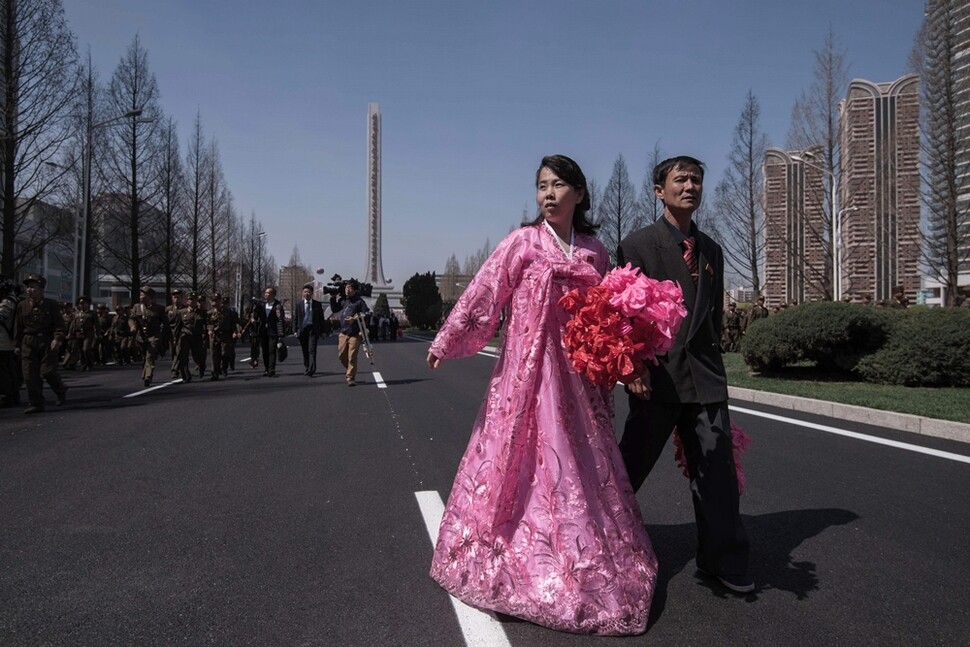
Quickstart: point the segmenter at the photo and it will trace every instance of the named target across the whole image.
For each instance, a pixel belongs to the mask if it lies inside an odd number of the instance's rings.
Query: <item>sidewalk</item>
[[[934,437],[970,443],[970,424],[948,421],[836,403],[729,386],[729,398],[796,411],[803,412],[868,424]]]

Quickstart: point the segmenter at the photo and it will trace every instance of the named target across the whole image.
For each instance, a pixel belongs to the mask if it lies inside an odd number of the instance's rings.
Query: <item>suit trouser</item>
[[[271,375],[275,375],[277,358],[277,345],[278,337],[266,335],[261,335],[260,340],[261,348],[263,356],[264,370]]]
[[[338,356],[346,372],[346,381],[356,380],[357,368],[357,360],[362,340],[362,335],[348,335],[341,333],[338,339]]]
[[[58,363],[58,352],[50,350],[49,346],[51,342],[51,337],[36,337],[31,341],[25,338],[22,348],[22,368],[27,390],[29,404],[33,406],[44,406],[43,381],[47,381],[53,392],[57,395],[63,395],[66,391],[66,387],[57,371]]]
[[[311,375],[317,371],[316,363],[317,348],[319,339],[319,335],[313,333],[311,327],[304,327],[300,332],[299,336],[305,369]]]
[[[739,511],[739,496],[727,402],[704,405],[696,403],[658,403],[631,396],[629,413],[619,447],[634,491],[638,490],[654,466],[675,426],[682,441],[688,469],[698,535],[697,560],[699,567],[716,575],[747,574],[749,542]]]

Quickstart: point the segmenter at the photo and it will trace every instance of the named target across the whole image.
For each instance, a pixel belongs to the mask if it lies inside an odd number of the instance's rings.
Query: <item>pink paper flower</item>
[[[567,324],[563,340],[575,369],[597,384],[612,387],[618,382],[628,383],[642,376],[646,360],[656,362],[656,357],[669,351],[686,312],[680,287],[675,282],[653,280],[628,264],[608,272],[599,285],[582,292],[574,289],[560,299],[560,304],[572,317]]]

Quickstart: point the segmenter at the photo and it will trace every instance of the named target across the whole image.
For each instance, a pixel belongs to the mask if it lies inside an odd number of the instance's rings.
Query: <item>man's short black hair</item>
[[[704,163],[697,159],[689,156],[682,155],[666,159],[656,165],[653,172],[653,177],[654,185],[663,186],[670,171],[679,167],[696,166],[699,170],[702,180],[704,176]]]

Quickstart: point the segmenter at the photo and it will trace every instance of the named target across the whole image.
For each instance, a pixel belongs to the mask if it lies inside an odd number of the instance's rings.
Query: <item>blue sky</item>
[[[761,101],[762,125],[772,145],[784,147],[794,99],[811,84],[814,56],[831,27],[846,51],[850,76],[883,83],[903,75],[924,7],[923,0],[688,0],[673,2],[588,0],[584,2],[425,0],[262,1],[238,0],[62,0],[82,55],[90,48],[95,67],[105,83],[138,33],[161,91],[161,108],[178,122],[184,151],[196,113],[201,113],[205,137],[217,140],[236,208],[247,219],[251,212],[266,225],[268,251],[283,265],[297,246],[304,263],[346,276],[363,276],[365,261],[366,114],[369,102],[380,102],[383,122],[383,268],[398,287],[414,273],[441,269],[452,252],[462,261],[490,240],[493,245],[522,220],[523,209],[534,214],[534,171],[543,154],[562,153],[573,157],[603,188],[618,155],[624,155],[635,187],[641,185],[655,141],[668,154],[692,154],[708,163],[708,198],[724,168],[735,126],[749,88]]]

